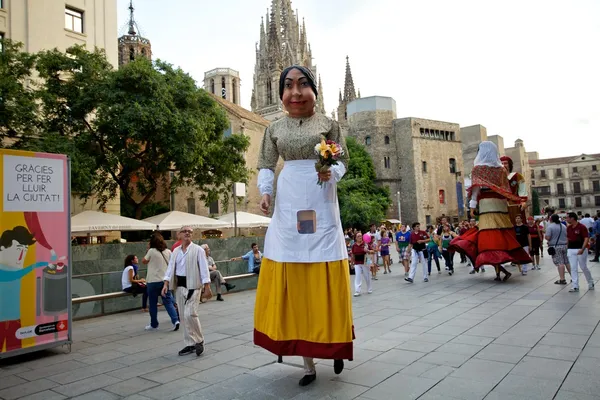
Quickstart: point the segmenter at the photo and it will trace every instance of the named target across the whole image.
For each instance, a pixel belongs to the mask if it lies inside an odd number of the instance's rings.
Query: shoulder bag
[[[555,246],[557,245],[561,235],[563,227],[561,223],[560,226],[559,235],[558,235],[554,246],[549,246],[547,250],[547,251],[550,256],[554,256],[556,253],[556,251]]]

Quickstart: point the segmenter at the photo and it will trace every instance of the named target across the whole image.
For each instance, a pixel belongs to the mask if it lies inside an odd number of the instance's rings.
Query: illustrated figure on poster
[[[16,337],[17,330],[21,328],[20,314],[21,282],[22,278],[36,269],[46,267],[49,263],[41,262],[24,267],[25,260],[29,247],[35,244],[36,242],[33,236],[25,226],[17,226],[13,229],[2,232],[0,239],[0,352],[6,343],[6,349],[12,350],[21,348],[21,340]]]
[[[466,255],[471,261],[476,271],[484,265],[493,265],[496,270],[496,280],[500,281],[500,272],[505,273],[504,282],[512,275],[501,265],[508,262],[512,262],[519,265],[531,263],[531,259],[527,253],[517,241],[513,223],[509,218],[508,201],[520,201],[519,197],[513,194],[510,189],[506,172],[499,158],[497,147],[493,142],[485,141],[480,143],[472,172],[472,184],[467,192],[471,199],[469,204],[472,214],[475,215],[478,206],[479,224],[451,241],[450,249]]]
[[[511,158],[507,156],[500,157],[500,159],[504,168],[506,169],[508,176],[507,176],[511,192],[513,195],[518,197],[518,199],[509,199],[509,214],[511,222],[515,225],[516,223],[515,219],[517,215],[520,215],[522,221],[526,221],[525,211],[528,198],[528,193],[525,178],[520,173],[513,171],[513,162]]]
[[[318,92],[314,75],[308,68],[295,65],[285,69],[280,76],[279,95],[288,114],[270,125],[266,130],[262,141],[258,165],[258,186],[262,196],[261,209],[266,215],[269,211],[273,194],[274,173],[279,157],[283,158],[284,166],[278,177],[274,213],[266,235],[264,253],[256,295],[254,343],[279,356],[303,356],[305,374],[299,382],[302,387],[315,381],[316,377],[314,358],[333,359],[334,373],[341,374],[345,361],[353,358],[352,304],[349,289],[349,267],[337,196],[337,184],[346,171],[347,153],[329,168],[316,168],[316,160],[320,160],[327,147],[345,150],[344,139],[337,122],[314,111]]]

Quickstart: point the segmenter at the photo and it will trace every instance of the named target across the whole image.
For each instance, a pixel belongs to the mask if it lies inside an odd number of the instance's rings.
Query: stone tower
[[[291,65],[300,65],[310,68],[314,74],[318,76],[316,68],[312,60],[312,52],[307,37],[304,19],[300,25],[297,13],[293,11],[290,0],[272,0],[271,9],[267,11],[266,18],[261,20],[259,41],[256,45],[256,57],[251,104],[252,111],[261,115],[268,120],[272,121],[284,116],[283,108],[279,96],[279,77],[283,69]],[[322,93],[322,83],[319,75],[318,82],[319,96],[317,102],[317,112],[325,113]]]
[[[240,105],[240,83],[239,72],[229,68],[216,68],[210,71],[204,73],[204,89],[209,92],[216,95],[237,105]]]
[[[346,63],[345,78],[343,95],[341,89],[339,95],[339,103],[337,112],[338,116],[338,122],[344,127],[348,126],[347,106],[350,102],[360,97],[360,94],[357,96],[354,85],[353,79],[349,62],[349,58],[347,55],[346,59]]]
[[[130,12],[130,18],[128,24],[128,33],[118,38],[118,47],[119,67],[125,65],[139,56],[145,57],[151,60],[152,57],[151,44],[149,40],[141,36],[139,28],[134,18],[134,8],[131,0],[129,8]]]

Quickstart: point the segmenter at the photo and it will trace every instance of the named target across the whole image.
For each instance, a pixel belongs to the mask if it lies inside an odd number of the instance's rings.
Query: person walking
[[[567,256],[571,267],[572,287],[568,292],[579,292],[579,283],[578,270],[581,269],[589,285],[589,290],[593,290],[595,286],[591,273],[587,267],[588,251],[589,232],[586,226],[578,222],[577,214],[571,211],[567,216],[567,237],[568,243]]]
[[[540,258],[541,242],[543,238],[539,223],[536,223],[533,217],[529,216],[527,220],[529,233],[531,240],[531,246],[529,249],[529,254],[533,261],[533,270],[540,270]]]
[[[525,252],[529,254],[532,247],[532,240],[528,226],[524,224],[522,220],[520,215],[515,215],[515,225],[514,227],[517,240]],[[521,264],[521,274],[525,276],[528,271],[528,264]]]
[[[411,235],[409,231],[407,231],[407,226],[404,224],[402,224],[401,229],[396,234],[396,249],[399,255],[399,259],[400,259],[405,271],[405,278],[407,278],[409,273],[410,267],[409,263],[410,261],[410,239]]]
[[[424,250],[429,239],[427,232],[420,230],[420,223],[416,222],[412,224],[410,244],[411,254],[411,265],[409,275],[405,280],[410,283],[413,283],[418,263],[421,262],[423,270],[423,278],[424,282],[429,282],[427,268],[425,262]]]
[[[355,289],[354,296],[357,297],[361,295],[361,289],[363,276],[367,286],[367,293],[372,294],[372,283],[371,276],[368,265],[365,265],[365,257],[368,253],[368,248],[362,236],[359,232],[355,238],[355,242],[352,247],[351,251],[352,263],[354,264],[355,272]]]
[[[173,325],[173,330],[176,331],[180,328],[180,323],[178,315],[174,305],[174,300],[170,291],[167,291],[164,296],[162,295],[163,281],[172,252],[168,249],[163,237],[159,232],[155,232],[152,236],[149,243],[149,248],[142,260],[143,264],[147,265],[147,271],[146,282],[149,304],[150,324],[144,328],[147,330],[157,330],[159,325],[157,316],[158,312],[158,298],[161,297],[162,303],[170,318]]]
[[[599,257],[600,253],[600,213],[598,213],[594,222],[592,229],[593,234],[595,238],[594,257],[591,261],[594,262],[598,262],[600,261]]]
[[[348,158],[344,137],[337,122],[315,111],[318,92],[315,77],[308,68],[295,64],[282,71],[279,82],[279,95],[287,114],[269,125],[264,134],[260,148],[258,166],[258,188],[262,197],[260,207],[263,213],[269,214],[276,166],[280,156],[285,163],[278,177],[274,211],[265,239],[264,252],[256,295],[254,322],[254,344],[280,356],[303,356],[305,374],[299,381],[300,386],[308,385],[317,379],[314,358],[333,359],[333,371],[339,375],[344,369],[344,360],[353,360],[353,341],[352,304],[349,288],[350,282],[348,258],[341,223],[337,192],[337,184],[345,174]],[[330,140],[343,150],[335,165],[326,170],[315,171],[315,165],[319,157],[315,151],[315,146],[324,140]]]
[[[571,275],[571,270],[567,253],[567,246],[568,242],[567,235],[567,229],[561,224],[559,216],[557,214],[553,214],[550,218],[551,222],[546,229],[546,235],[545,237],[548,242],[548,252],[558,270],[559,276],[559,280],[555,281],[554,284],[566,285],[567,283],[565,277],[565,268]]]
[[[212,297],[207,259],[204,250],[198,245],[192,242],[193,231],[191,227],[185,226],[180,229],[182,244],[176,248],[171,257],[163,281],[162,297],[165,297],[170,288],[175,291],[180,314],[183,318],[183,335],[185,347],[178,354],[182,356],[194,353],[199,356],[204,352],[204,337],[198,316],[201,296],[207,299]]]
[[[427,243],[427,261],[428,275],[431,275],[431,271],[432,259],[434,260],[439,274],[441,274],[439,259],[442,257],[440,253],[440,244],[439,237],[434,226],[430,225],[428,228],[428,232],[429,240]]]
[[[453,239],[458,236],[456,233],[451,230],[449,225],[444,225],[441,233],[440,238],[442,250],[442,255],[445,261],[446,268],[448,271],[449,275],[453,275],[454,271],[454,251],[450,250],[450,244]]]

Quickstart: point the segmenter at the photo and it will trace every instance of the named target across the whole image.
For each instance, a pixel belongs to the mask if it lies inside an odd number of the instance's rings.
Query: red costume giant
[[[450,247],[470,258],[476,270],[485,265],[494,265],[498,270],[503,263],[512,262],[518,264],[526,264],[531,262],[529,255],[525,252],[516,239],[514,228],[509,216],[507,200],[517,201],[521,199],[512,193],[509,186],[506,170],[501,165],[495,144],[491,142],[481,142],[472,173],[472,185],[467,191],[471,198],[470,205],[472,209],[479,208],[479,219],[478,226],[470,229],[460,236],[452,240]],[[507,277],[511,275],[506,272]]]

